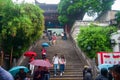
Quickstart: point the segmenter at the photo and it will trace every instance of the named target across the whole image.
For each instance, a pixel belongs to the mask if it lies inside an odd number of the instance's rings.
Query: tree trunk
[[[4,54],[2,50],[0,53],[0,66],[4,66],[3,65]]]

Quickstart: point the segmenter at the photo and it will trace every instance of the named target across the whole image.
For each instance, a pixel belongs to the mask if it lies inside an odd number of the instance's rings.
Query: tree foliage
[[[43,31],[44,27],[44,19],[43,12],[38,6],[31,4],[24,3],[20,4],[13,4],[12,2],[10,3],[6,3],[3,8],[1,14],[2,18],[1,21],[2,24],[0,34],[2,38],[1,44],[2,42],[2,48],[4,49],[5,53],[10,54],[13,48],[13,54],[14,56],[18,56],[22,53],[35,41],[39,38],[40,38],[41,35]]]
[[[120,11],[114,16],[116,16],[117,24],[120,29]]]
[[[82,20],[86,12],[88,12],[86,13],[90,16],[92,16],[96,13],[100,14],[101,13],[107,10],[110,10],[112,5],[114,2],[114,0],[60,0],[60,2],[58,6],[58,11],[60,16],[59,17],[59,21],[63,23],[64,24],[70,23],[68,24],[75,22],[73,21],[80,19],[78,20]]]
[[[80,28],[80,32],[77,39],[78,45],[82,50],[83,51],[85,52],[88,57],[93,58],[95,57],[97,52],[101,52],[101,51],[105,52],[109,52],[113,50],[112,49],[110,41],[110,34],[118,29],[115,29],[117,28],[111,26],[107,27],[103,27],[94,25],[91,25],[87,27],[82,27]]]

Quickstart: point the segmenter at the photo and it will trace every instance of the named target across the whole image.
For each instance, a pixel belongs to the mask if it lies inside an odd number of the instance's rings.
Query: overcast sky
[[[116,0],[113,6],[112,5],[112,10],[120,10],[120,0]]]

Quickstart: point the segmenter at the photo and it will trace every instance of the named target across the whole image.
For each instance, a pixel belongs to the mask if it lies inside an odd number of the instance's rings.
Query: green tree
[[[88,57],[93,58],[95,57],[97,52],[102,52],[100,51],[108,52],[112,51],[112,49],[110,41],[110,34],[118,29],[115,29],[117,28],[111,26],[105,27],[98,26],[94,25],[91,25],[87,27],[82,27],[80,28],[80,32],[77,39],[78,45],[82,50],[83,51],[85,52]]]
[[[0,31],[1,32],[0,34],[2,38],[1,43],[4,50],[6,54],[13,54],[14,57],[18,57],[26,50],[27,50],[30,45],[35,41],[40,38],[42,33],[44,29],[44,21],[43,10],[41,10],[38,6],[31,4],[21,3],[23,4],[14,4],[11,2],[10,4],[9,2],[7,3],[3,6],[1,14],[2,18],[1,23],[2,23],[2,27]],[[7,0],[9,1],[11,0]]]
[[[117,23],[119,30],[120,28],[120,11],[115,15],[116,17]]]
[[[107,10],[110,10],[112,5],[114,2],[114,0],[60,0],[60,2],[58,6],[59,17],[58,17],[60,22],[63,24],[74,24],[72,23],[76,20],[82,20],[86,12],[89,16],[93,16],[96,12],[98,15]]]

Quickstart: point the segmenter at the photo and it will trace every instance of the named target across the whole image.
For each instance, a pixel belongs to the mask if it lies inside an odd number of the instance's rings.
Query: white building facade
[[[113,52],[120,52],[120,31],[119,29],[116,33],[112,33],[111,36],[111,40],[114,40],[115,41],[115,45],[113,47]]]

